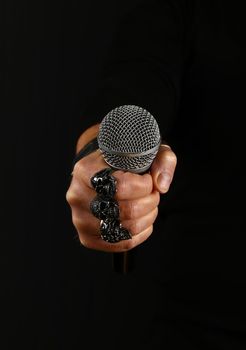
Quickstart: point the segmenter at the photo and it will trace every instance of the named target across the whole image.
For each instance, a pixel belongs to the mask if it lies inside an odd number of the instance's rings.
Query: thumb
[[[177,158],[175,154],[170,147],[170,146],[162,144],[160,147],[156,157],[153,162],[151,168],[151,173],[153,181],[154,189],[160,192],[161,193],[165,193],[168,191],[173,178],[177,162]]]

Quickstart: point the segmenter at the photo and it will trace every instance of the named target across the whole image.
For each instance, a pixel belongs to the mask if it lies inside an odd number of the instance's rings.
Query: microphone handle
[[[122,274],[126,274],[130,272],[134,269],[135,263],[135,252],[132,250],[128,251],[116,253],[113,253],[112,258],[113,270],[117,273]],[[135,247],[134,250],[136,249]]]

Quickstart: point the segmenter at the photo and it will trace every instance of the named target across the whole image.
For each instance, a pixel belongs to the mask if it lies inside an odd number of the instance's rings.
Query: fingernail
[[[158,177],[157,182],[158,186],[162,193],[163,192],[167,192],[169,188],[171,182],[171,178],[169,174],[165,173],[160,173],[160,175]]]

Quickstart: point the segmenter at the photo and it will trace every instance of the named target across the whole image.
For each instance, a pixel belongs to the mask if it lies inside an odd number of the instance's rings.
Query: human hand
[[[82,245],[88,248],[108,252],[121,252],[130,250],[143,242],[150,236],[153,231],[153,226],[158,214],[158,207],[160,199],[160,194],[167,192],[173,178],[177,161],[176,156],[169,146],[162,144],[149,172],[143,175],[120,171],[114,171],[113,175],[117,182],[117,191],[114,198],[118,203],[120,212],[120,221],[122,226],[131,232],[133,238],[115,243],[110,243],[103,240],[100,233],[100,221],[91,213],[90,204],[95,197],[96,193],[92,186],[90,179],[97,172],[108,167],[99,150],[94,152],[78,161],[74,167],[72,180],[66,194],[66,198],[71,208],[73,223],[78,233],[79,238]],[[99,126],[95,126],[83,134],[78,143],[78,148],[80,148],[96,135]]]

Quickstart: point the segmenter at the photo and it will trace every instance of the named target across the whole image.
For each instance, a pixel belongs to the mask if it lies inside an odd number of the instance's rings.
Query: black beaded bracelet
[[[73,161],[72,166],[72,167],[81,159],[93,152],[99,149],[97,137],[96,137],[93,139],[82,148],[76,155]]]

